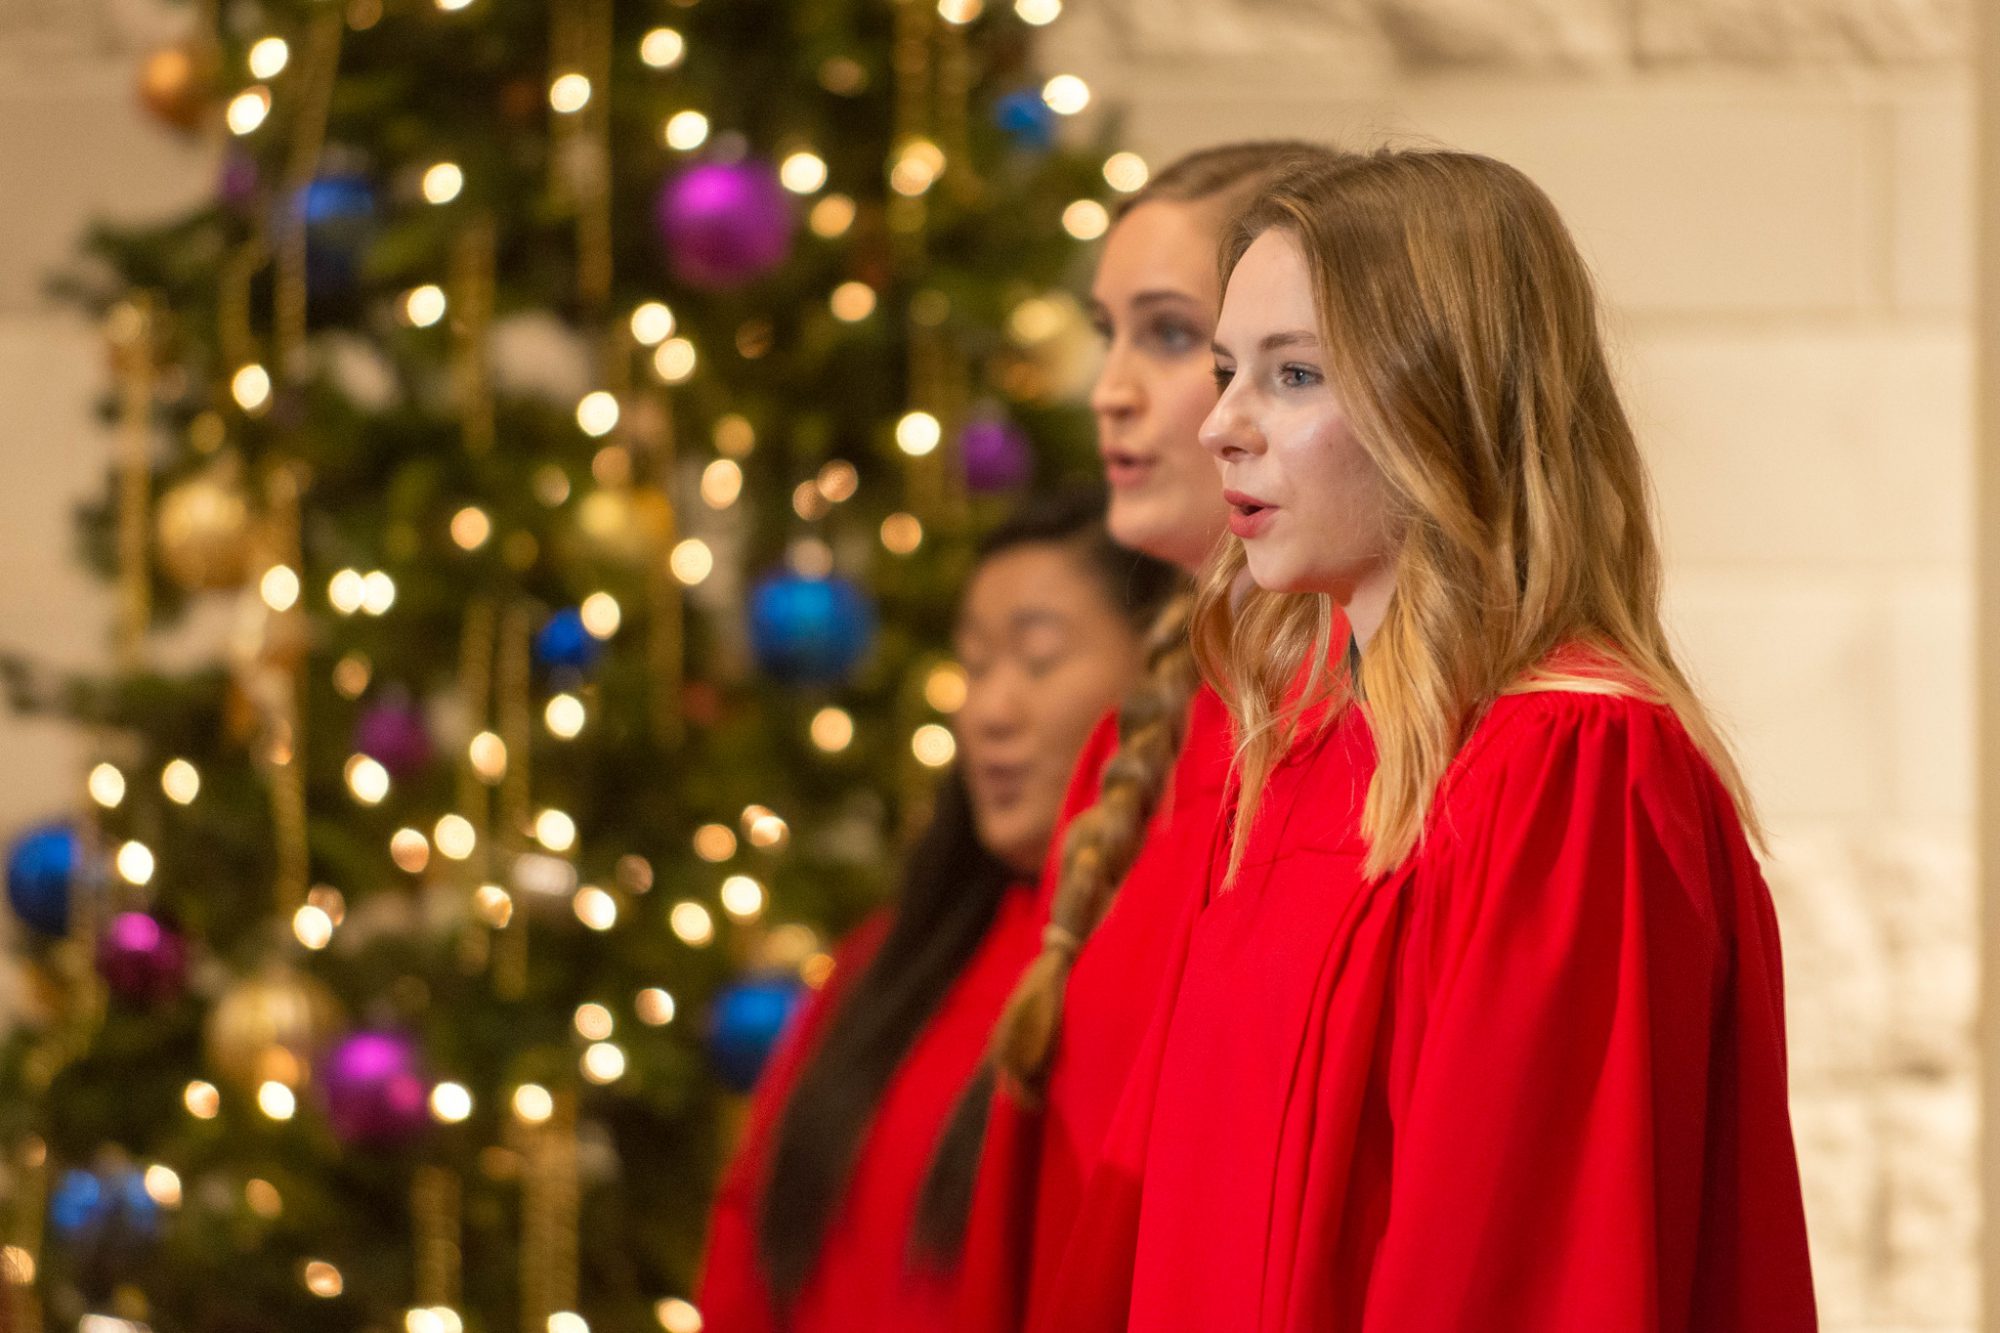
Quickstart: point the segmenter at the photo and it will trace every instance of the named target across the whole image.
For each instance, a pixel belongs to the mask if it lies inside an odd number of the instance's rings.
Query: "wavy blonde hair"
[[[1646,471],[1608,366],[1590,274],[1549,198],[1520,171],[1483,156],[1444,150],[1389,150],[1306,164],[1280,177],[1237,219],[1223,250],[1224,279],[1260,234],[1280,229],[1298,244],[1310,272],[1327,372],[1355,437],[1387,481],[1400,539],[1384,622],[1360,654],[1332,661],[1334,612],[1327,596],[1242,589],[1247,562],[1241,541],[1227,540],[1203,572],[1192,631],[1195,656],[1236,717],[1241,793],[1234,832],[1233,872],[1268,778],[1315,704],[1359,696],[1379,757],[1361,818],[1371,876],[1398,867],[1420,843],[1439,782],[1480,716],[1501,694],[1558,690],[1634,695],[1668,706],[1717,772],[1754,836],[1758,825],[1734,760],[1676,661],[1660,620],[1661,570]],[[1569,645],[1588,649],[1588,661],[1553,655]]]
[[[1190,702],[1201,681],[1187,641],[1193,602],[1191,594],[1167,606],[1148,639],[1143,677],[1122,703],[1118,722],[1118,748],[1106,765],[1097,801],[1073,820],[1066,833],[1042,951],[1026,970],[996,1024],[990,1048],[1000,1076],[1021,1101],[1036,1101],[1053,1057],[1068,977],[1079,950],[1109,910],[1118,888],[1141,848],[1148,822],[1160,802],[1181,749]],[[1289,167],[1330,158],[1334,150],[1302,141],[1252,141],[1202,149],[1175,160],[1119,206],[1118,218],[1154,200],[1214,205],[1226,229],[1233,216],[1265,184]]]

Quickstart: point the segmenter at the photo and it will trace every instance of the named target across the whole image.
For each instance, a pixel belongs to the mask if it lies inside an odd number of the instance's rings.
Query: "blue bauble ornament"
[[[82,846],[76,830],[65,822],[40,825],[19,836],[10,851],[7,864],[7,891],[11,906],[22,922],[41,934],[57,937],[68,932],[71,901],[82,872]]]
[[[749,608],[749,627],[752,649],[760,669],[774,678],[792,684],[831,684],[845,677],[865,656],[872,642],[876,619],[866,595],[850,581],[838,577],[812,578],[786,570],[766,576],[752,590]]]
[[[149,1240],[158,1232],[160,1207],[146,1190],[143,1174],[130,1167],[94,1171],[73,1169],[63,1173],[49,1197],[49,1228],[64,1241],[74,1244],[90,1244],[103,1240]]]
[[[773,975],[740,980],[724,988],[715,998],[709,1015],[707,1033],[708,1053],[717,1076],[732,1090],[743,1094],[753,1090],[770,1054],[796,1012],[802,1007],[810,990],[792,975]]]
[[[1036,150],[1047,150],[1055,142],[1057,118],[1037,89],[1027,88],[1004,95],[994,104],[993,115],[996,124],[1019,146]]]
[[[536,634],[534,650],[537,661],[544,667],[582,672],[590,670],[602,654],[602,643],[585,628],[579,608],[565,608],[554,613]]]
[[[307,286],[310,295],[323,298],[344,293],[355,286],[360,275],[362,258],[373,236],[377,207],[376,185],[364,174],[349,171],[328,173],[315,178],[299,190],[290,202],[303,213],[307,232]]]

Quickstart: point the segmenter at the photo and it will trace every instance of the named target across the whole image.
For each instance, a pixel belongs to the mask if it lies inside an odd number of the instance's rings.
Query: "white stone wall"
[[[1600,275],[1625,382],[1654,471],[1671,563],[1671,623],[1698,680],[1733,732],[1775,838],[1769,874],[1784,925],[1795,1108],[1825,1327],[1845,1333],[1971,1332],[1978,1319],[1975,1023],[1977,970],[1972,854],[1972,117],[1965,34],[1970,5],[1952,0],[1081,0],[1051,32],[1051,58],[1127,109],[1127,138],[1156,163],[1187,147],[1243,136],[1306,136],[1357,146],[1405,138],[1489,151],[1528,170],[1561,206]]]

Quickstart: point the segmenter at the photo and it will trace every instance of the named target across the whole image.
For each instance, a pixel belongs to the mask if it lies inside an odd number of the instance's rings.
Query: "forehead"
[[[1094,298],[1111,306],[1141,291],[1173,290],[1212,302],[1217,294],[1217,222],[1213,208],[1205,204],[1156,199],[1135,208],[1114,226],[1100,256],[1092,290]]]
[[[1077,556],[1059,544],[1038,542],[1005,550],[981,563],[967,587],[960,613],[961,625],[998,627],[1016,617],[1044,612],[1060,613],[1102,596]]]
[[[1233,269],[1224,295],[1216,338],[1245,356],[1254,349],[1251,344],[1268,333],[1317,329],[1318,323],[1310,272],[1297,240],[1287,231],[1273,229],[1264,231],[1251,244]]]

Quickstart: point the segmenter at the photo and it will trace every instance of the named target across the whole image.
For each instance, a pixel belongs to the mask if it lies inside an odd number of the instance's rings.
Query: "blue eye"
[[[1199,339],[1199,331],[1183,323],[1175,322],[1164,322],[1154,326],[1153,337],[1161,349],[1173,355],[1181,355],[1195,349]]]
[[[1318,383],[1320,378],[1318,372],[1307,366],[1292,364],[1280,368],[1279,377],[1282,386],[1289,388],[1304,388]]]

